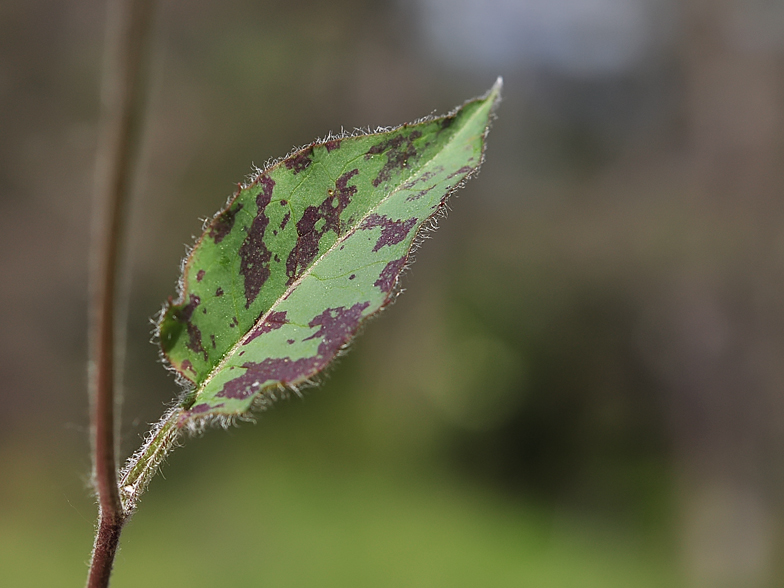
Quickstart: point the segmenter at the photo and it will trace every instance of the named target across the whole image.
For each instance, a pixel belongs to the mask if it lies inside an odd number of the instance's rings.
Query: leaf
[[[381,132],[320,140],[265,168],[249,183],[240,187],[224,208],[210,222],[185,261],[178,300],[167,304],[157,328],[164,358],[191,387],[182,402],[176,428],[218,418],[241,415],[270,401],[278,390],[300,386],[326,367],[353,336],[364,321],[391,302],[399,274],[406,267],[413,242],[424,224],[444,206],[446,198],[480,167],[491,113],[500,96],[501,79],[484,97],[470,101],[446,116],[428,119]]]

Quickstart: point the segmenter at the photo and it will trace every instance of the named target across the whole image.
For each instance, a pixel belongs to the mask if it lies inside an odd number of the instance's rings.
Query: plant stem
[[[93,240],[91,278],[91,323],[90,327],[91,361],[90,380],[92,407],[93,477],[100,508],[100,521],[95,541],[87,587],[92,588],[107,587],[122,527],[128,516],[121,503],[117,480],[116,449],[115,342],[117,282],[125,213],[141,128],[144,78],[142,67],[152,19],[153,0],[111,0],[108,7],[106,50],[102,90],[102,111],[99,142],[96,163],[95,216],[97,227]]]
[[[178,421],[183,412],[181,406],[176,406],[165,413],[161,419],[150,431],[144,443],[138,451],[127,460],[122,472],[122,479],[120,485],[121,498],[125,512],[129,514],[133,512],[140,496],[144,491],[160,465],[176,443],[180,433]]]

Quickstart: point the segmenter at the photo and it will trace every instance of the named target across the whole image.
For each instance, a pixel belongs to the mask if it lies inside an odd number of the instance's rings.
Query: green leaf
[[[160,319],[158,333],[163,354],[175,371],[190,385],[181,403],[176,428],[213,419],[242,415],[271,401],[279,390],[298,387],[325,368],[354,335],[363,322],[391,302],[399,274],[406,267],[413,242],[424,224],[444,206],[446,198],[481,166],[487,129],[502,86],[500,79],[484,97],[470,101],[443,118],[430,118],[381,132],[332,138],[314,143],[265,168],[249,183],[240,187],[224,208],[209,222],[184,264],[178,301],[168,303]]]

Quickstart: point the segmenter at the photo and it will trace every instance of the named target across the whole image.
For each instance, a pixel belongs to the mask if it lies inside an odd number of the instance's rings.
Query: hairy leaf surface
[[[225,207],[209,223],[184,264],[179,300],[168,304],[158,325],[162,352],[173,368],[193,386],[184,400],[178,426],[206,418],[244,414],[281,387],[295,387],[321,371],[353,336],[362,322],[389,303],[418,231],[444,204],[448,195],[481,165],[489,121],[500,93],[500,79],[485,97],[470,101],[450,114],[382,132],[329,139],[311,144],[263,170],[252,182],[240,187]]]

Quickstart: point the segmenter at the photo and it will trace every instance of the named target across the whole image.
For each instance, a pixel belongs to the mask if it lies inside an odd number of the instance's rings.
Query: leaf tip
[[[487,93],[484,98],[493,104],[493,109],[496,108],[501,99],[501,91],[503,87],[503,76],[498,76],[494,84]]]

